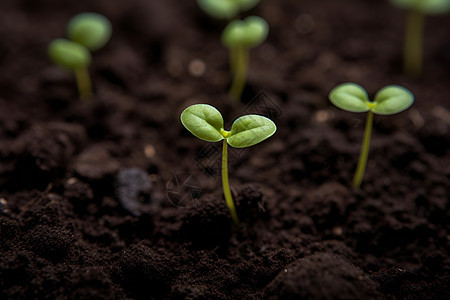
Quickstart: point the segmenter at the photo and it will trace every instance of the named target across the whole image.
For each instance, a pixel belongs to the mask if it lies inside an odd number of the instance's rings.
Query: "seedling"
[[[81,13],[73,17],[69,22],[67,28],[67,34],[71,40],[87,47],[90,51],[94,51],[98,50],[104,46],[109,40],[111,36],[112,32],[112,26],[109,20],[105,16],[95,13],[87,12],[85,13]]]
[[[88,71],[88,67],[91,62],[91,55],[88,49],[82,45],[59,37],[51,42],[48,47],[48,52],[51,59],[57,64],[62,67],[73,71],[76,78],[79,94],[81,98],[85,98],[92,93],[90,77]]]
[[[260,0],[197,0],[198,4],[203,11],[214,18],[231,20],[236,17],[240,13],[251,9],[258,4]]]
[[[228,175],[227,145],[237,148],[245,148],[256,144],[268,138],[274,134],[276,130],[276,125],[269,119],[265,117],[257,115],[248,115],[242,116],[235,120],[231,127],[230,131],[225,130],[222,116],[220,112],[212,106],[205,104],[198,104],[187,107],[181,114],[181,122],[191,133],[200,139],[210,142],[217,142],[223,140],[222,167],[222,185],[226,203],[230,211],[233,220],[236,225],[239,225],[239,220],[232,197],[229,184]]]
[[[409,15],[407,19],[405,34],[404,51],[404,72],[411,77],[418,77],[422,70],[422,54],[425,14],[436,14],[445,13],[450,11],[450,0],[390,0],[395,5],[409,10]]]
[[[375,96],[374,101],[369,101],[368,94],[364,88],[354,83],[344,83],[334,88],[329,94],[330,101],[336,106],[344,110],[352,112],[368,112],[363,142],[359,159],[353,181],[353,188],[359,188],[364,175],[368,157],[373,121],[373,114],[385,115],[389,115],[401,112],[411,106],[414,101],[414,95],[408,90],[400,86],[392,85],[387,86],[379,90]]]
[[[230,94],[235,100],[240,100],[245,85],[247,73],[249,54],[250,48],[260,45],[267,37],[269,30],[269,24],[263,19],[256,16],[251,16],[243,20],[237,20],[233,21],[226,26],[222,34],[222,43],[229,48],[230,54],[230,67],[234,78],[230,90]]]
[[[92,87],[88,67],[91,62],[91,56],[90,51],[96,51],[105,45],[111,37],[112,29],[110,21],[102,15],[95,13],[82,13],[73,17],[69,22],[67,28],[67,33],[71,41],[64,39],[55,39],[49,45],[48,50],[50,58],[57,64],[67,69],[74,71],[80,98],[85,98],[92,94]]]

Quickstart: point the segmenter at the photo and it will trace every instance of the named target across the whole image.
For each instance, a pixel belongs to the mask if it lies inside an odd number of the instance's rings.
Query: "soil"
[[[94,1],[2,0],[0,4],[0,155],[0,299],[414,299],[450,299],[449,211],[450,146],[450,20],[448,15],[427,17],[424,47],[424,71],[420,79],[410,79],[401,74],[402,40],[406,13],[385,1],[371,0],[264,0],[248,14],[263,16],[270,25],[270,36],[264,44],[252,50],[247,85],[241,103],[233,102],[226,93],[230,83],[227,50],[220,43],[220,32],[226,23],[210,19],[199,10],[195,1],[164,0]],[[182,110],[193,103],[208,103],[220,109],[227,124],[243,114],[256,113],[271,117],[279,127],[274,137],[245,150],[230,149],[230,180],[241,224],[234,226],[222,195],[220,173],[220,143],[206,143],[192,136],[178,121]],[[71,16],[81,11],[97,11],[107,16],[113,22],[114,35],[106,47],[94,53],[90,71],[96,95],[85,101],[78,100],[73,74],[50,63],[45,48],[51,39],[64,36],[64,27]],[[350,188],[363,134],[365,115],[340,111],[326,97],[335,85],[349,81],[360,83],[372,95],[386,84],[399,84],[411,90],[417,99],[411,108],[395,116],[376,116],[368,167],[361,190]]]

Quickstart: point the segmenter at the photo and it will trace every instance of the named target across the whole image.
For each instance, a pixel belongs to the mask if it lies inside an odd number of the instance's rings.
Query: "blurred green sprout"
[[[411,77],[417,77],[422,73],[423,39],[424,31],[425,15],[440,14],[450,12],[450,0],[390,0],[393,5],[409,10],[409,14],[407,20],[405,32],[404,51],[404,70],[405,74]]]
[[[71,40],[85,46],[87,48],[91,51],[95,51],[98,50],[106,45],[110,38],[112,33],[112,26],[109,20],[104,16],[100,14],[96,13],[88,12],[84,12],[86,13],[81,13],[73,17],[69,22],[67,26],[67,34]]]
[[[232,84],[230,88],[230,94],[235,100],[240,100],[245,86],[246,81],[250,49],[259,45],[265,41],[268,35],[269,29],[269,25],[263,18],[255,16],[250,16],[243,20],[234,20],[227,25],[223,31],[222,36],[222,42],[229,50],[230,67],[233,78]]]
[[[218,19],[224,19],[231,20],[237,17],[241,13],[250,10],[258,4],[260,0],[197,0],[199,7],[206,13],[212,17]]]
[[[265,117],[257,115],[248,115],[242,116],[235,120],[232,125],[230,131],[224,130],[224,122],[221,114],[215,107],[205,104],[195,104],[185,109],[181,115],[181,121],[185,128],[195,136],[202,140],[210,142],[217,142],[223,140],[222,165],[222,184],[224,196],[232,218],[235,224],[239,225],[239,219],[235,207],[231,193],[228,176],[228,166],[227,145],[237,148],[246,148],[261,142],[274,134],[277,128],[273,121]]]
[[[366,90],[361,86],[354,83],[345,83],[333,88],[329,94],[330,101],[337,107],[350,112],[368,112],[361,152],[355,174],[353,180],[353,188],[360,188],[364,175],[368,157],[373,123],[373,114],[388,115],[398,113],[410,107],[414,101],[414,96],[408,89],[395,85],[390,85],[383,88],[378,91],[375,96],[374,101],[370,101]]]
[[[91,62],[91,55],[90,51],[95,51],[103,47],[110,39],[112,32],[112,27],[110,22],[105,16],[95,13],[88,12],[86,13],[81,13],[73,17],[69,22],[67,28],[67,33],[70,40],[58,38],[49,43],[48,49],[48,53],[53,62],[62,67],[73,71],[75,75],[79,94],[82,99],[86,98],[92,94],[92,87],[91,80],[89,75],[88,68]]]

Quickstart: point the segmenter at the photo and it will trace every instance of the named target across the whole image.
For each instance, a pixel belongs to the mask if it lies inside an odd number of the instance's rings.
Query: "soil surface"
[[[226,93],[230,83],[227,49],[220,44],[220,33],[225,24],[201,13],[194,0],[62,1],[38,0],[1,0],[0,7],[0,283],[0,299],[445,299],[450,299],[450,214],[449,210],[450,170],[450,20],[448,16],[428,16],[424,46],[424,71],[421,78],[413,80],[402,75],[402,39],[406,13],[385,1],[373,0],[264,0],[250,13],[267,19],[271,29],[267,42],[252,50],[247,84],[241,104],[232,101]],[[178,119],[182,110],[193,103],[208,103],[220,109],[227,125],[242,114],[257,113],[273,118],[279,129],[274,136],[262,143],[243,150],[230,149],[230,180],[241,224],[234,227],[222,195],[220,173],[221,144],[201,141],[185,130]],[[50,63],[45,50],[51,39],[65,36],[65,24],[76,12],[93,11],[106,15],[113,22],[114,34],[106,47],[94,53],[90,71],[96,95],[85,101],[78,100],[73,74]],[[363,135],[365,115],[340,111],[326,97],[335,85],[349,81],[360,83],[373,96],[383,85],[398,84],[410,89],[417,99],[409,110],[393,116],[375,116],[370,157],[362,188],[356,191],[350,187]]]

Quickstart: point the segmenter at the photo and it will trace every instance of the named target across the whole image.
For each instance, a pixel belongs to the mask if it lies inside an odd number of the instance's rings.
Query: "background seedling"
[[[404,53],[404,73],[411,77],[418,77],[422,71],[422,56],[424,24],[426,14],[436,14],[445,13],[450,11],[450,0],[391,0],[391,3],[402,8],[405,8],[409,10],[409,14],[407,20],[405,32]]]
[[[230,131],[225,130],[222,116],[220,112],[212,106],[205,104],[198,104],[187,107],[181,114],[181,122],[191,133],[200,139],[211,142],[217,142],[223,140],[222,167],[222,183],[224,196],[234,222],[238,226],[239,220],[231,194],[228,177],[228,168],[227,145],[237,148],[245,148],[256,144],[268,138],[274,134],[276,130],[276,125],[269,119],[265,117],[257,115],[247,115],[240,117],[234,121]]]
[[[84,98],[92,94],[91,83],[88,68],[91,62],[91,55],[88,49],[83,45],[64,39],[58,38],[51,42],[48,47],[48,52],[51,59],[57,64],[62,67],[73,71],[75,75],[80,98]]]
[[[245,85],[247,73],[249,54],[250,48],[260,45],[267,37],[269,30],[269,24],[263,19],[256,16],[251,16],[243,20],[237,20],[233,21],[226,26],[222,34],[222,43],[229,48],[230,54],[230,68],[233,75],[233,81],[230,90],[230,94],[235,100],[240,100]]]
[[[112,31],[112,27],[110,21],[102,15],[95,13],[80,13],[72,18],[69,22],[67,28],[67,33],[71,41],[63,39],[56,39],[49,44],[48,50],[50,58],[57,64],[63,67],[74,71],[76,78],[80,98],[85,98],[92,94],[92,87],[88,69],[91,59],[91,55],[89,51],[95,51],[103,47],[110,39]]]
[[[368,95],[365,89],[354,83],[344,83],[334,88],[329,94],[330,101],[336,106],[344,110],[352,112],[368,112],[363,142],[361,151],[357,167],[353,181],[353,187],[359,188],[361,184],[364,175],[368,157],[373,120],[373,114],[389,115],[401,112],[411,106],[414,100],[413,94],[408,90],[400,86],[390,85],[379,90],[375,96],[374,101],[369,101]]]
[[[73,17],[69,22],[67,28],[67,34],[71,40],[87,47],[89,50],[94,51],[98,50],[104,46],[109,40],[111,36],[112,32],[112,26],[109,20],[104,16],[100,14],[89,12],[81,13]]]
[[[237,17],[240,13],[251,9],[258,4],[260,0],[197,0],[198,4],[201,9],[210,16],[214,18],[231,20]]]

